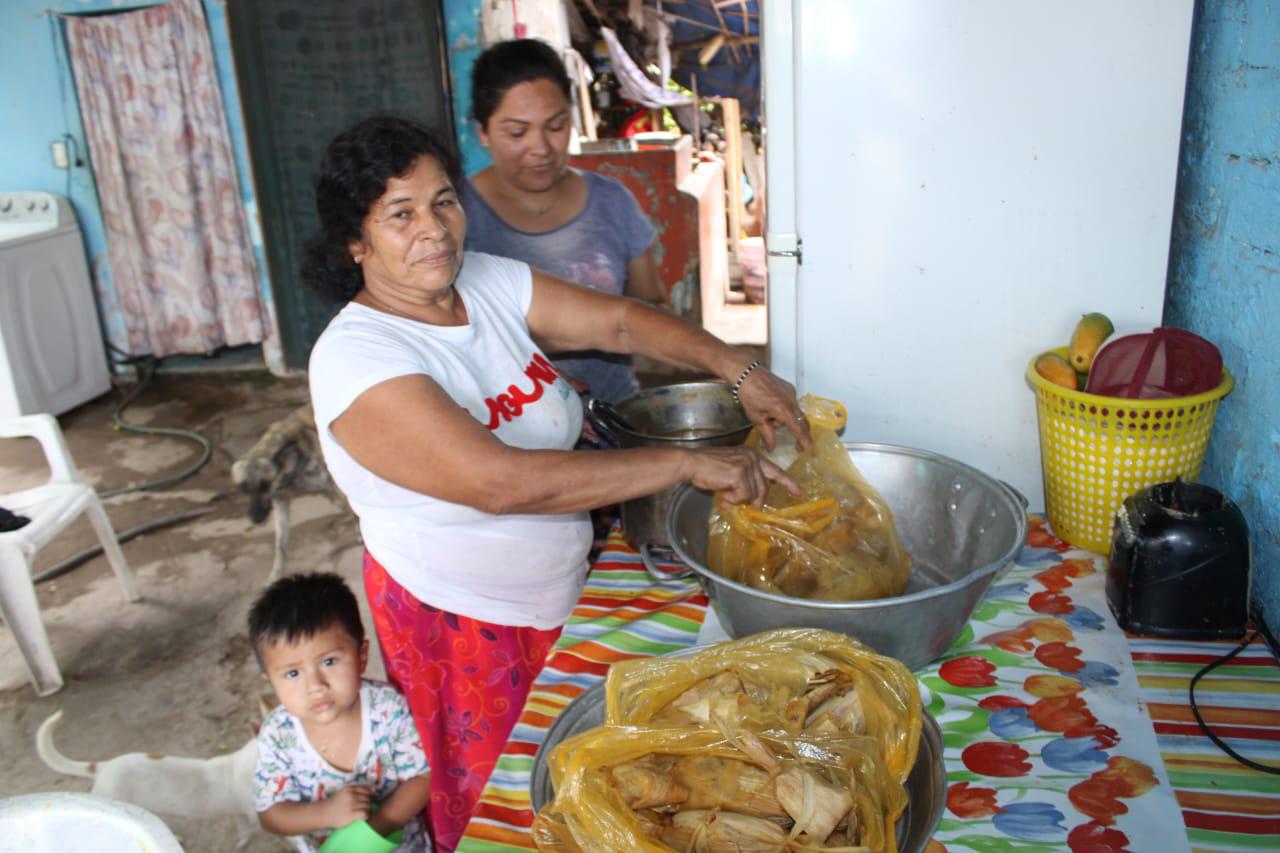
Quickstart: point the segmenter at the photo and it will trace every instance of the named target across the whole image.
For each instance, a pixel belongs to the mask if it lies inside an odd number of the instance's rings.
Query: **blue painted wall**
[[[479,41],[479,19],[482,0],[444,0],[445,28],[449,61],[449,69],[453,87],[453,111],[464,174],[471,174],[489,165],[491,161],[486,150],[480,145],[470,113],[471,109],[471,69],[482,50]]]
[[[1221,405],[1200,480],[1222,491],[1240,505],[1250,525],[1254,554],[1253,599],[1262,605],[1268,627],[1280,628],[1280,423],[1280,5],[1272,0],[1199,0],[1191,55],[1164,322],[1199,334],[1218,344],[1238,384]]]
[[[86,140],[60,20],[48,11],[68,14],[122,10],[157,4],[161,0],[3,0],[0,4],[0,81],[0,115],[4,128],[4,156],[0,158],[0,190],[42,190],[67,195],[74,206],[85,240],[86,250],[96,281],[107,341],[124,349],[126,338],[107,259],[104,226],[88,155]],[[230,48],[223,0],[203,0],[209,27],[245,209],[258,262],[263,300],[270,306],[271,299],[238,92]],[[83,164],[64,171],[53,166],[49,144],[69,136]],[[269,363],[278,361],[272,347],[265,348]]]

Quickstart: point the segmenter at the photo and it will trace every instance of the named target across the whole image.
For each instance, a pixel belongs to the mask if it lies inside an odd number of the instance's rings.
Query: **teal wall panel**
[[[470,113],[471,109],[471,69],[482,50],[479,41],[479,20],[482,0],[444,0],[445,28],[453,90],[453,106],[458,145],[465,174],[471,174],[489,165],[490,159],[486,150],[480,145]]]
[[[1270,0],[1199,0],[1192,43],[1164,322],[1200,334],[1218,345],[1238,384],[1220,406],[1201,479],[1240,504],[1250,526],[1254,557],[1253,600],[1262,606],[1268,626],[1280,629],[1280,427],[1280,5]]]

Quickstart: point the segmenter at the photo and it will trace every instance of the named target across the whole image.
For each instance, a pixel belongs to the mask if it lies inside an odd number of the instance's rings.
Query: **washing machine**
[[[96,302],[81,234],[69,200],[52,192],[0,192],[0,418],[40,412],[60,414],[110,390],[106,356]]]

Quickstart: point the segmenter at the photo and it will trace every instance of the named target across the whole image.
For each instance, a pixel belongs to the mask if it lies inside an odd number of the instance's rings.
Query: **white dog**
[[[253,792],[257,753],[256,737],[233,753],[205,759],[138,753],[129,753],[102,761],[88,762],[72,760],[59,753],[53,744],[53,733],[62,715],[60,709],[42,723],[36,735],[36,749],[42,761],[55,772],[92,779],[92,793],[132,803],[153,812],[202,819],[232,816],[236,818],[239,842],[237,849],[244,845],[259,825]]]

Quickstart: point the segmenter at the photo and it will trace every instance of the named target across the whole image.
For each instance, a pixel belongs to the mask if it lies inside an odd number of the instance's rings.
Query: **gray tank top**
[[[477,192],[469,179],[465,180],[460,195],[468,220],[465,249],[518,259],[554,276],[611,294],[621,294],[626,286],[628,264],[649,249],[658,233],[629,191],[615,179],[587,171],[575,170],[588,182],[587,204],[578,216],[558,228],[536,234],[509,227]],[[558,354],[552,359],[563,372],[590,385],[589,396],[615,403],[636,392],[639,387],[628,357],[594,351]]]

